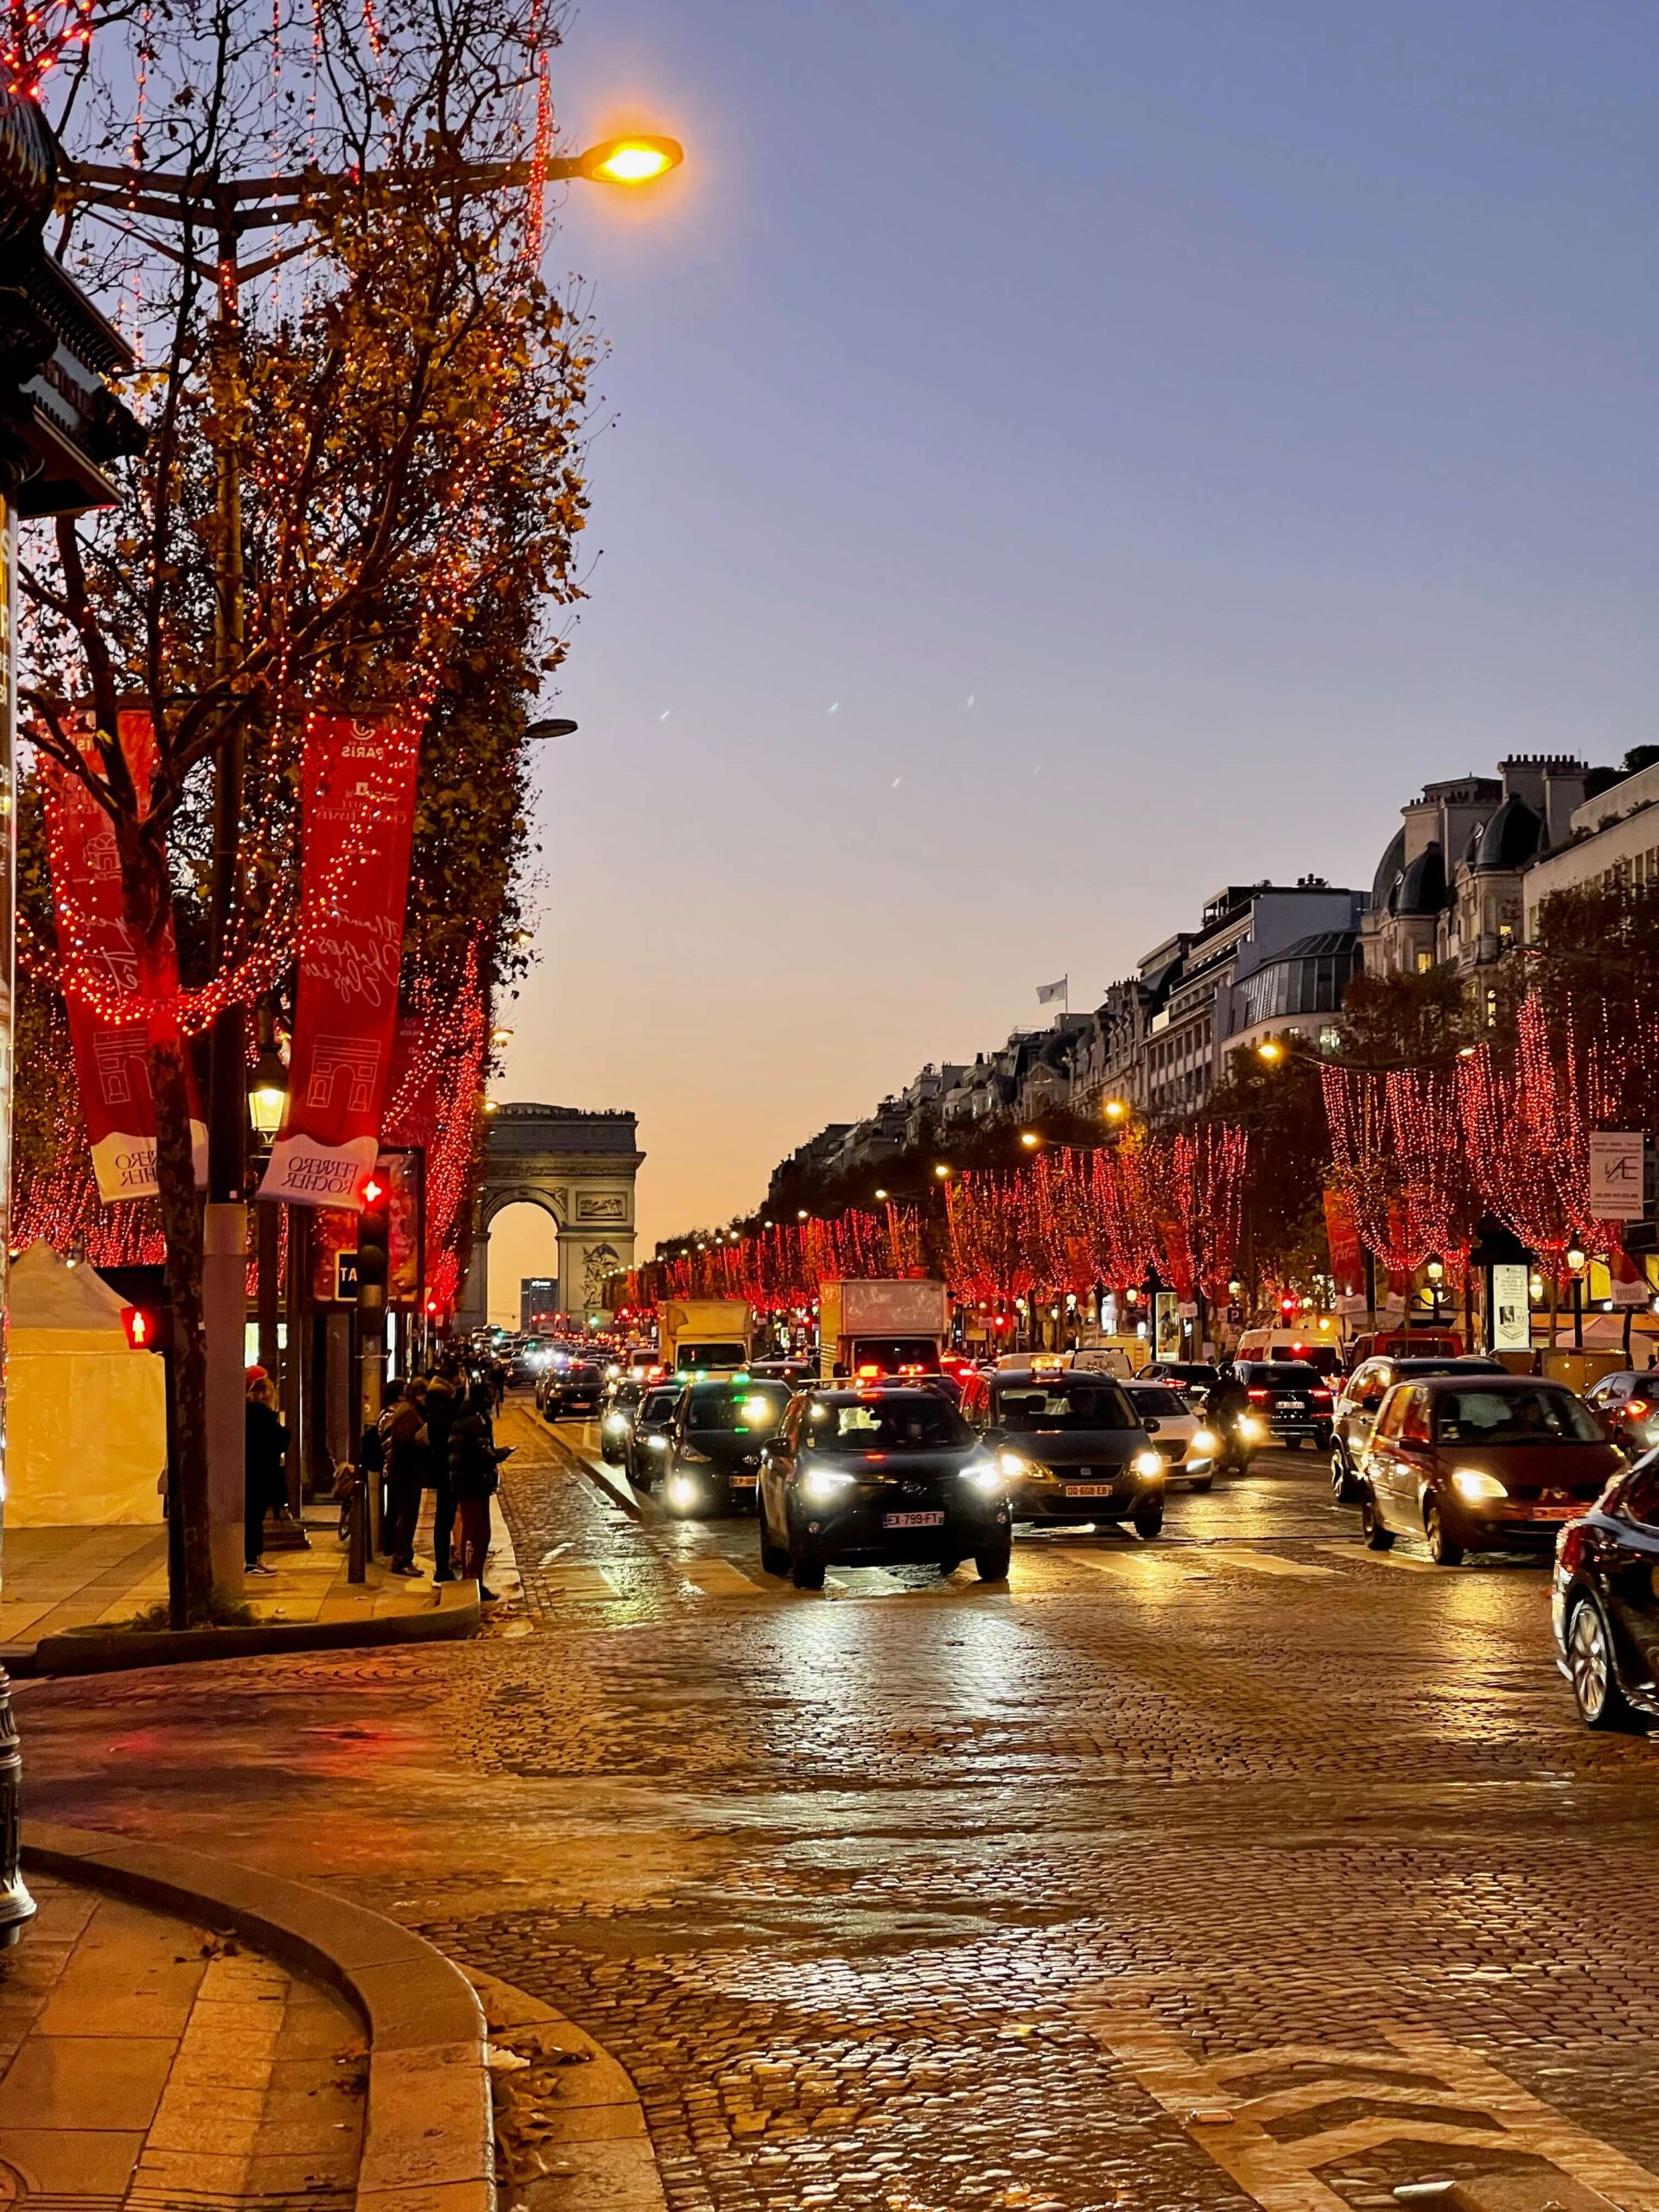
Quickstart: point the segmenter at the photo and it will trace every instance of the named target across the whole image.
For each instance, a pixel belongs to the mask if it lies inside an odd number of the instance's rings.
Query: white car
[[[1185,1481],[1194,1491],[1211,1490],[1222,1440],[1182,1393],[1168,1383],[1128,1382],[1122,1386],[1154,1446],[1166,1459],[1167,1479]]]

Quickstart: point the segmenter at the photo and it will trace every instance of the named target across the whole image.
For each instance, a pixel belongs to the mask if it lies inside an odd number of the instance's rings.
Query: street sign
[[[357,1299],[359,1287],[358,1252],[353,1250],[338,1250],[334,1254],[334,1298],[339,1301],[353,1301]]]
[[[1623,1221],[1641,1218],[1643,1210],[1644,1163],[1643,1133],[1592,1129],[1588,1135],[1588,1196],[1591,1212],[1596,1218]]]

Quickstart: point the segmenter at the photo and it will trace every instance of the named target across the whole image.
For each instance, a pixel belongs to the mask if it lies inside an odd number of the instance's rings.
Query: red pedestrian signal
[[[1282,1317],[1287,1320],[1297,1313],[1299,1301],[1294,1295],[1287,1294],[1281,1297],[1280,1310]]]
[[[130,1349],[159,1352],[171,1348],[171,1314],[159,1309],[134,1306],[122,1307],[122,1323]]]

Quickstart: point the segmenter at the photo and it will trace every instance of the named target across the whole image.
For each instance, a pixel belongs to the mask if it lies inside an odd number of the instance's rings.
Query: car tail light
[[[1329,1389],[1314,1389],[1308,1394],[1313,1402],[1331,1402],[1332,1394]]]
[[[1641,1398],[1633,1398],[1625,1405],[1624,1413],[1629,1419],[1639,1421],[1647,1418],[1652,1409],[1649,1402]]]
[[[1269,1390],[1263,1389],[1252,1389],[1248,1391],[1247,1395],[1249,1401],[1255,1403],[1265,1403],[1269,1402],[1272,1395]]]

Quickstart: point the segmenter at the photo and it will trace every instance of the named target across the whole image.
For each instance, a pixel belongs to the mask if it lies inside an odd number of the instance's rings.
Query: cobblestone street
[[[505,1499],[524,1596],[476,1643],[201,1666],[20,1689],[29,1811],[85,1826],[159,1833],[341,1891],[569,2015],[632,2074],[672,2212],[1020,2207],[1034,2212],[1262,2204],[1280,2212],[1392,2205],[1402,2183],[1516,2169],[1551,2183],[1568,2176],[1632,2212],[1659,2212],[1659,1955],[1653,1942],[1659,1745],[1583,1732],[1552,1662],[1545,1569],[1502,1560],[1444,1573],[1408,1552],[1366,1554],[1313,1455],[1277,1454],[1211,1497],[1173,1495],[1162,1541],[1109,1533],[1021,1539],[1006,1587],[912,1572],[841,1571],[814,1597],[760,1573],[753,1522],[673,1525],[648,1501],[636,1523],[516,1404]]]

